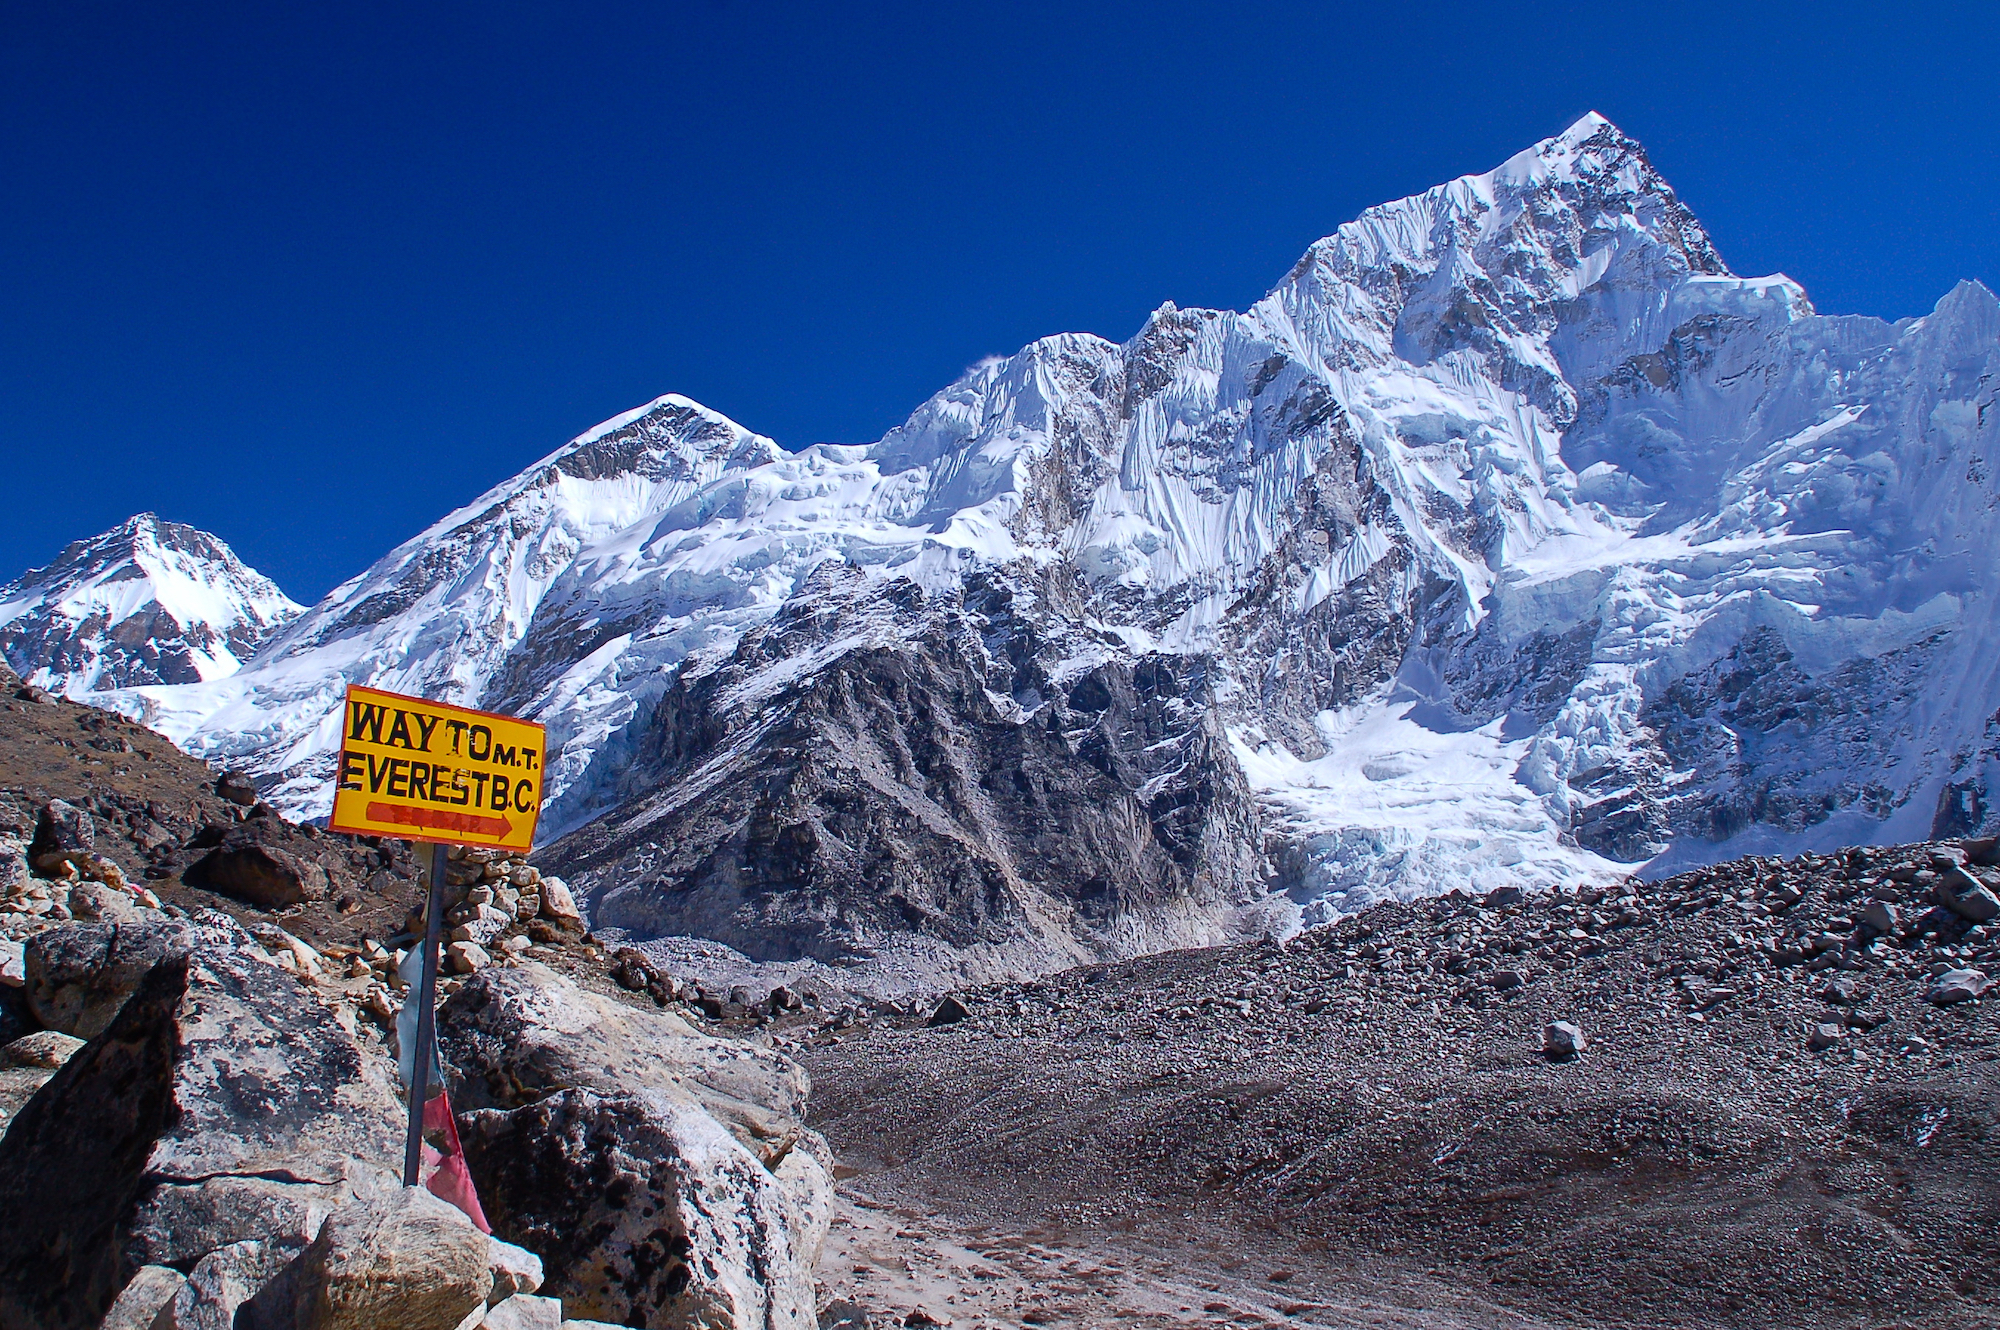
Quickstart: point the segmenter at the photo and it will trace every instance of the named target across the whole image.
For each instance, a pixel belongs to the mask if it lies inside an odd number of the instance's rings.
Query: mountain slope
[[[224,677],[237,671],[277,630],[303,612],[268,579],[244,565],[221,539],[183,524],[164,522],[148,512],[92,539],[72,543],[55,562],[0,587],[0,657],[30,682],[77,699],[102,691],[146,684],[182,684]]]
[[[551,728],[547,860],[583,885],[606,926],[706,932],[772,960],[794,955],[882,966],[907,953],[978,975],[1229,936],[1455,886],[1546,885],[1766,851],[1978,831],[1992,820],[2000,683],[1990,656],[2000,304],[1976,283],[1958,287],[1921,321],[1819,316],[1788,278],[1737,278],[1637,144],[1595,115],[1491,170],[1367,212],[1319,243],[1249,312],[1161,309],[1125,344],[1065,333],[973,367],[876,444],[785,451],[693,403],[670,397],[605,424],[400,548],[295,624],[237,677],[118,696],[192,751],[248,766],[288,809],[322,810],[340,692],[349,679],[533,715]]]

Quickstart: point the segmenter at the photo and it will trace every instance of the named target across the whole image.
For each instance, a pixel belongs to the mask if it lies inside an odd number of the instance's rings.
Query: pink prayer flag
[[[492,1231],[481,1206],[465,1160],[447,1094],[441,1092],[425,1103],[422,1122],[426,1133],[441,1132],[447,1150],[441,1155],[426,1142],[423,1147],[423,1162],[430,1172],[424,1184],[433,1194],[459,1208],[481,1232],[490,1235]]]

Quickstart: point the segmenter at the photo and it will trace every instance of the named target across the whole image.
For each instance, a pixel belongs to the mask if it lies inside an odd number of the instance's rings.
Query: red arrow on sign
[[[372,822],[397,824],[433,830],[452,831],[503,838],[512,830],[511,824],[505,816],[495,817],[371,801],[366,808],[367,819]]]

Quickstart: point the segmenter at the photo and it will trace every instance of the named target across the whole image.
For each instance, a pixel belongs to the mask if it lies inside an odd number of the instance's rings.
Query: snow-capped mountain
[[[1220,938],[1397,894],[1566,881],[1633,868],[1985,827],[2000,759],[2000,677],[1992,658],[2000,308],[1983,286],[1962,284],[1922,320],[1822,317],[1786,277],[1736,277],[1636,143],[1594,114],[1494,169],[1370,211],[1318,243],[1247,313],[1162,308],[1126,343],[1066,333],[974,367],[875,445],[783,449],[674,396],[607,423],[410,541],[293,625],[244,672],[214,683],[132,689],[117,701],[198,753],[249,766],[294,810],[323,811],[340,691],[350,679],[533,715],[552,728],[546,859],[587,887],[599,925],[718,938],[758,955],[911,961],[985,974]]]
[[[91,539],[72,543],[49,567],[33,570],[0,589],[0,656],[29,681],[77,699],[98,692],[144,684],[181,684],[221,678],[235,672],[274,632],[304,611],[267,578],[244,565],[224,542],[211,534],[146,513]]]

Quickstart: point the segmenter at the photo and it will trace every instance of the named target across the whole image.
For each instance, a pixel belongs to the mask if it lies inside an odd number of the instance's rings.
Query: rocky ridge
[[[463,849],[446,861],[450,974],[440,983],[439,1037],[473,1179],[488,1204],[484,1219],[401,1181],[404,1116],[396,1058],[411,1022],[409,948],[426,921],[406,844],[357,842],[287,823],[240,776],[218,776],[117,719],[25,687],[0,709],[0,771],[30,778],[4,792],[32,830],[0,847],[0,1327],[304,1330],[398,1326],[493,1330],[597,1325],[811,1327],[814,1265],[827,1220],[830,1155],[800,1118],[809,1083],[797,1065],[768,1046],[703,1032],[611,981],[563,883],[510,856]],[[605,1201],[607,1176],[655,1190],[643,1224]],[[605,1221],[550,1212],[564,1197]],[[382,880],[355,884],[357,864]]]

